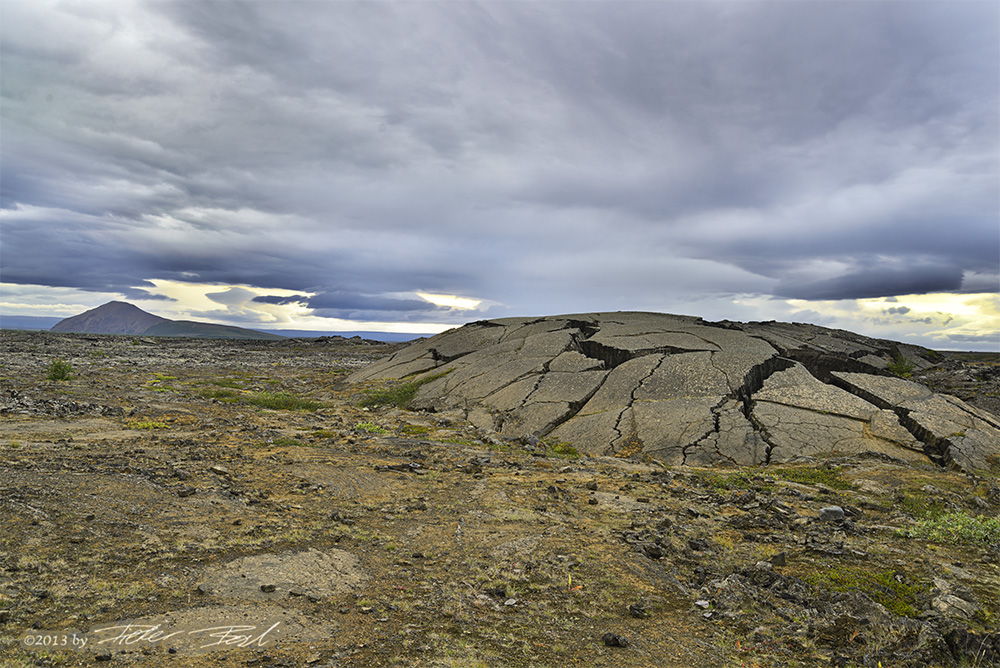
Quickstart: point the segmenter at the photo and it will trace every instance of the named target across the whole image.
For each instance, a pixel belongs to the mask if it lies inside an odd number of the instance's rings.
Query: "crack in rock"
[[[629,455],[643,453],[673,463],[711,463],[764,464],[802,454],[820,455],[872,451],[903,459],[919,457],[969,470],[988,467],[992,457],[1000,457],[1000,421],[952,397],[944,398],[917,384],[900,385],[884,368],[900,355],[920,370],[933,365],[934,354],[918,347],[805,324],[708,322],[695,317],[633,312],[483,320],[418,342],[353,374],[352,381],[427,377],[446,369],[450,374],[421,386],[410,408],[429,410],[461,409],[473,424],[511,436],[549,436],[571,443],[582,453]]]

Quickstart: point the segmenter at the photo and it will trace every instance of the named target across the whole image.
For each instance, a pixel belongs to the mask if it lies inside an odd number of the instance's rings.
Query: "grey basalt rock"
[[[937,394],[920,384],[899,378],[833,372],[835,382],[865,398],[872,403],[893,411],[899,416],[900,422],[924,443],[924,451],[933,459],[943,464],[950,464],[965,471],[987,469],[1000,457],[1000,418],[971,406],[952,396]]]
[[[932,367],[930,350],[806,324],[709,322],[694,317],[651,313],[615,312],[479,321],[420,341],[351,375],[351,381],[424,380],[410,408],[436,411],[459,410],[476,426],[510,438],[551,438],[593,455],[648,456],[669,464],[716,465],[753,465],[790,460],[798,456],[837,456],[872,451],[911,461],[934,461],[964,470],[986,469],[1000,453],[1000,420],[951,396],[937,395],[923,386],[891,376],[885,367],[902,356],[917,370]]]

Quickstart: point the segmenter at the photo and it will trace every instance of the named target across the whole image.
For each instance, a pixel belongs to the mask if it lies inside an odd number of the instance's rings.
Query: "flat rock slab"
[[[355,556],[346,551],[309,549],[304,551],[256,555],[240,558],[205,573],[201,581],[202,590],[213,596],[229,599],[266,601],[290,596],[303,596],[324,597],[352,591],[367,579]]]
[[[710,323],[695,317],[650,313],[620,312],[479,321],[420,341],[350,376],[352,381],[421,381],[411,408],[436,411],[459,410],[477,426],[510,438],[547,438],[570,444],[582,453],[649,456],[669,464],[756,465],[802,456],[828,456],[873,451],[908,460],[932,460],[965,470],[988,469],[1000,454],[999,420],[950,396],[938,395],[923,386],[891,376],[886,367],[902,358],[915,369],[931,368],[935,353],[918,347],[810,325],[782,323]]]
[[[924,386],[904,379],[853,373],[833,373],[835,379],[845,387],[879,405],[895,412],[906,427],[921,439],[930,455],[944,463],[953,465],[963,470],[985,470],[1000,463],[1000,419],[985,411],[977,409],[954,397],[934,393]]]

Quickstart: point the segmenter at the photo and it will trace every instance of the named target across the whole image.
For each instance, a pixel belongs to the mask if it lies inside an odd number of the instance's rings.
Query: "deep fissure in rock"
[[[868,364],[850,358],[838,356],[820,351],[800,348],[783,352],[784,357],[798,362],[808,370],[810,374],[822,382],[828,384],[835,384],[832,372],[864,373],[871,375],[889,375],[889,372],[877,369]]]
[[[901,425],[906,429],[919,441],[923,443],[923,452],[931,461],[940,466],[945,467],[951,460],[948,451],[950,444],[946,439],[940,439],[918,423],[910,415],[911,411],[907,408],[895,405],[870,392],[857,387],[845,380],[832,376],[830,383],[868,402],[881,409],[887,409],[893,411],[897,416]]]
[[[789,359],[775,355],[753,366],[744,377],[740,385],[733,394],[732,398],[736,399],[742,403],[744,416],[749,420],[751,416],[753,401],[752,395],[760,391],[767,379],[774,374],[794,367],[795,362]]]

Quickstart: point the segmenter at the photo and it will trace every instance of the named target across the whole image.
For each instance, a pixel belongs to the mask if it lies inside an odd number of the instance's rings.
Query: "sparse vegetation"
[[[830,467],[804,467],[800,468],[782,468],[768,469],[769,474],[787,481],[813,485],[823,485],[835,489],[844,490],[853,488],[851,484],[842,477],[838,469]]]
[[[907,379],[911,378],[915,368],[914,364],[905,358],[900,352],[896,352],[892,361],[885,367],[888,371],[901,378]]]
[[[356,391],[330,376],[331,346],[289,346],[183,347],[185,342],[163,340],[149,357],[123,340],[107,342],[107,370],[87,361],[86,382],[51,384],[41,378],[51,358],[86,359],[86,352],[40,347],[25,374],[20,355],[3,360],[11,388],[31,399],[30,413],[0,420],[0,469],[11,471],[0,561],[15,597],[0,601],[5,616],[0,653],[11,666],[59,665],[64,659],[18,642],[31,627],[93,630],[120,620],[229,607],[235,599],[217,587],[216,571],[243,557],[321,553],[358,561],[368,577],[349,592],[307,599],[322,582],[312,571],[294,576],[302,592],[276,591],[266,605],[290,611],[324,610],[351,631],[265,648],[273,663],[444,666],[680,665],[710,667],[994,665],[976,653],[980,640],[995,632],[1000,614],[993,557],[999,536],[996,477],[861,455],[741,468],[670,467],[641,458],[583,457],[571,444],[545,437],[537,446],[480,431],[457,412],[430,413],[359,409]],[[913,649],[923,628],[931,641],[948,628],[974,636],[976,645],[958,648],[945,660]],[[936,577],[976,609],[966,617],[947,609]],[[221,666],[242,664],[260,654],[225,650],[208,657]],[[848,511],[844,521],[818,521],[818,510],[836,504]],[[604,648],[601,636],[608,631],[629,640],[628,648]],[[173,662],[187,666],[205,662],[179,645]],[[295,411],[299,399],[324,408],[319,414]],[[94,660],[73,651],[62,666]],[[264,406],[281,412],[256,410],[251,399],[274,397]],[[168,395],[152,393],[157,385],[177,387]]]
[[[879,603],[895,614],[913,618],[919,613],[920,599],[928,591],[928,587],[913,581],[904,574],[897,571],[865,568],[860,566],[836,565],[832,568],[820,569],[814,573],[805,576],[804,580],[823,589],[839,592],[859,592]]]
[[[305,443],[297,439],[289,437],[279,437],[266,444],[281,447],[298,447],[305,446]]]
[[[263,408],[274,410],[299,411],[314,411],[323,406],[320,402],[302,398],[291,393],[283,392],[273,392],[263,391],[255,394],[245,399],[246,402]]]
[[[580,454],[576,448],[569,443],[558,441],[546,441],[545,445],[546,445],[550,453],[558,457],[562,457],[566,458],[575,459],[579,458]]]
[[[200,396],[207,399],[216,399],[222,401],[233,402],[237,401],[239,395],[236,391],[228,389],[204,389],[199,392]]]
[[[925,519],[900,533],[911,538],[922,538],[933,541],[946,543],[985,546],[1000,546],[1000,517],[972,516],[965,512],[953,512]]]
[[[47,379],[51,381],[68,381],[72,376],[73,368],[71,364],[61,359],[55,359],[49,366],[47,372]]]
[[[408,408],[420,387],[445,376],[447,372],[426,376],[417,380],[406,382],[399,382],[383,388],[368,390],[365,397],[359,402],[362,407],[394,406],[403,409]]]
[[[372,422],[362,422],[355,425],[355,431],[379,435],[387,435],[391,433],[390,431]]]
[[[169,429],[169,425],[163,422],[148,420],[136,420],[125,424],[128,429],[140,430]]]

